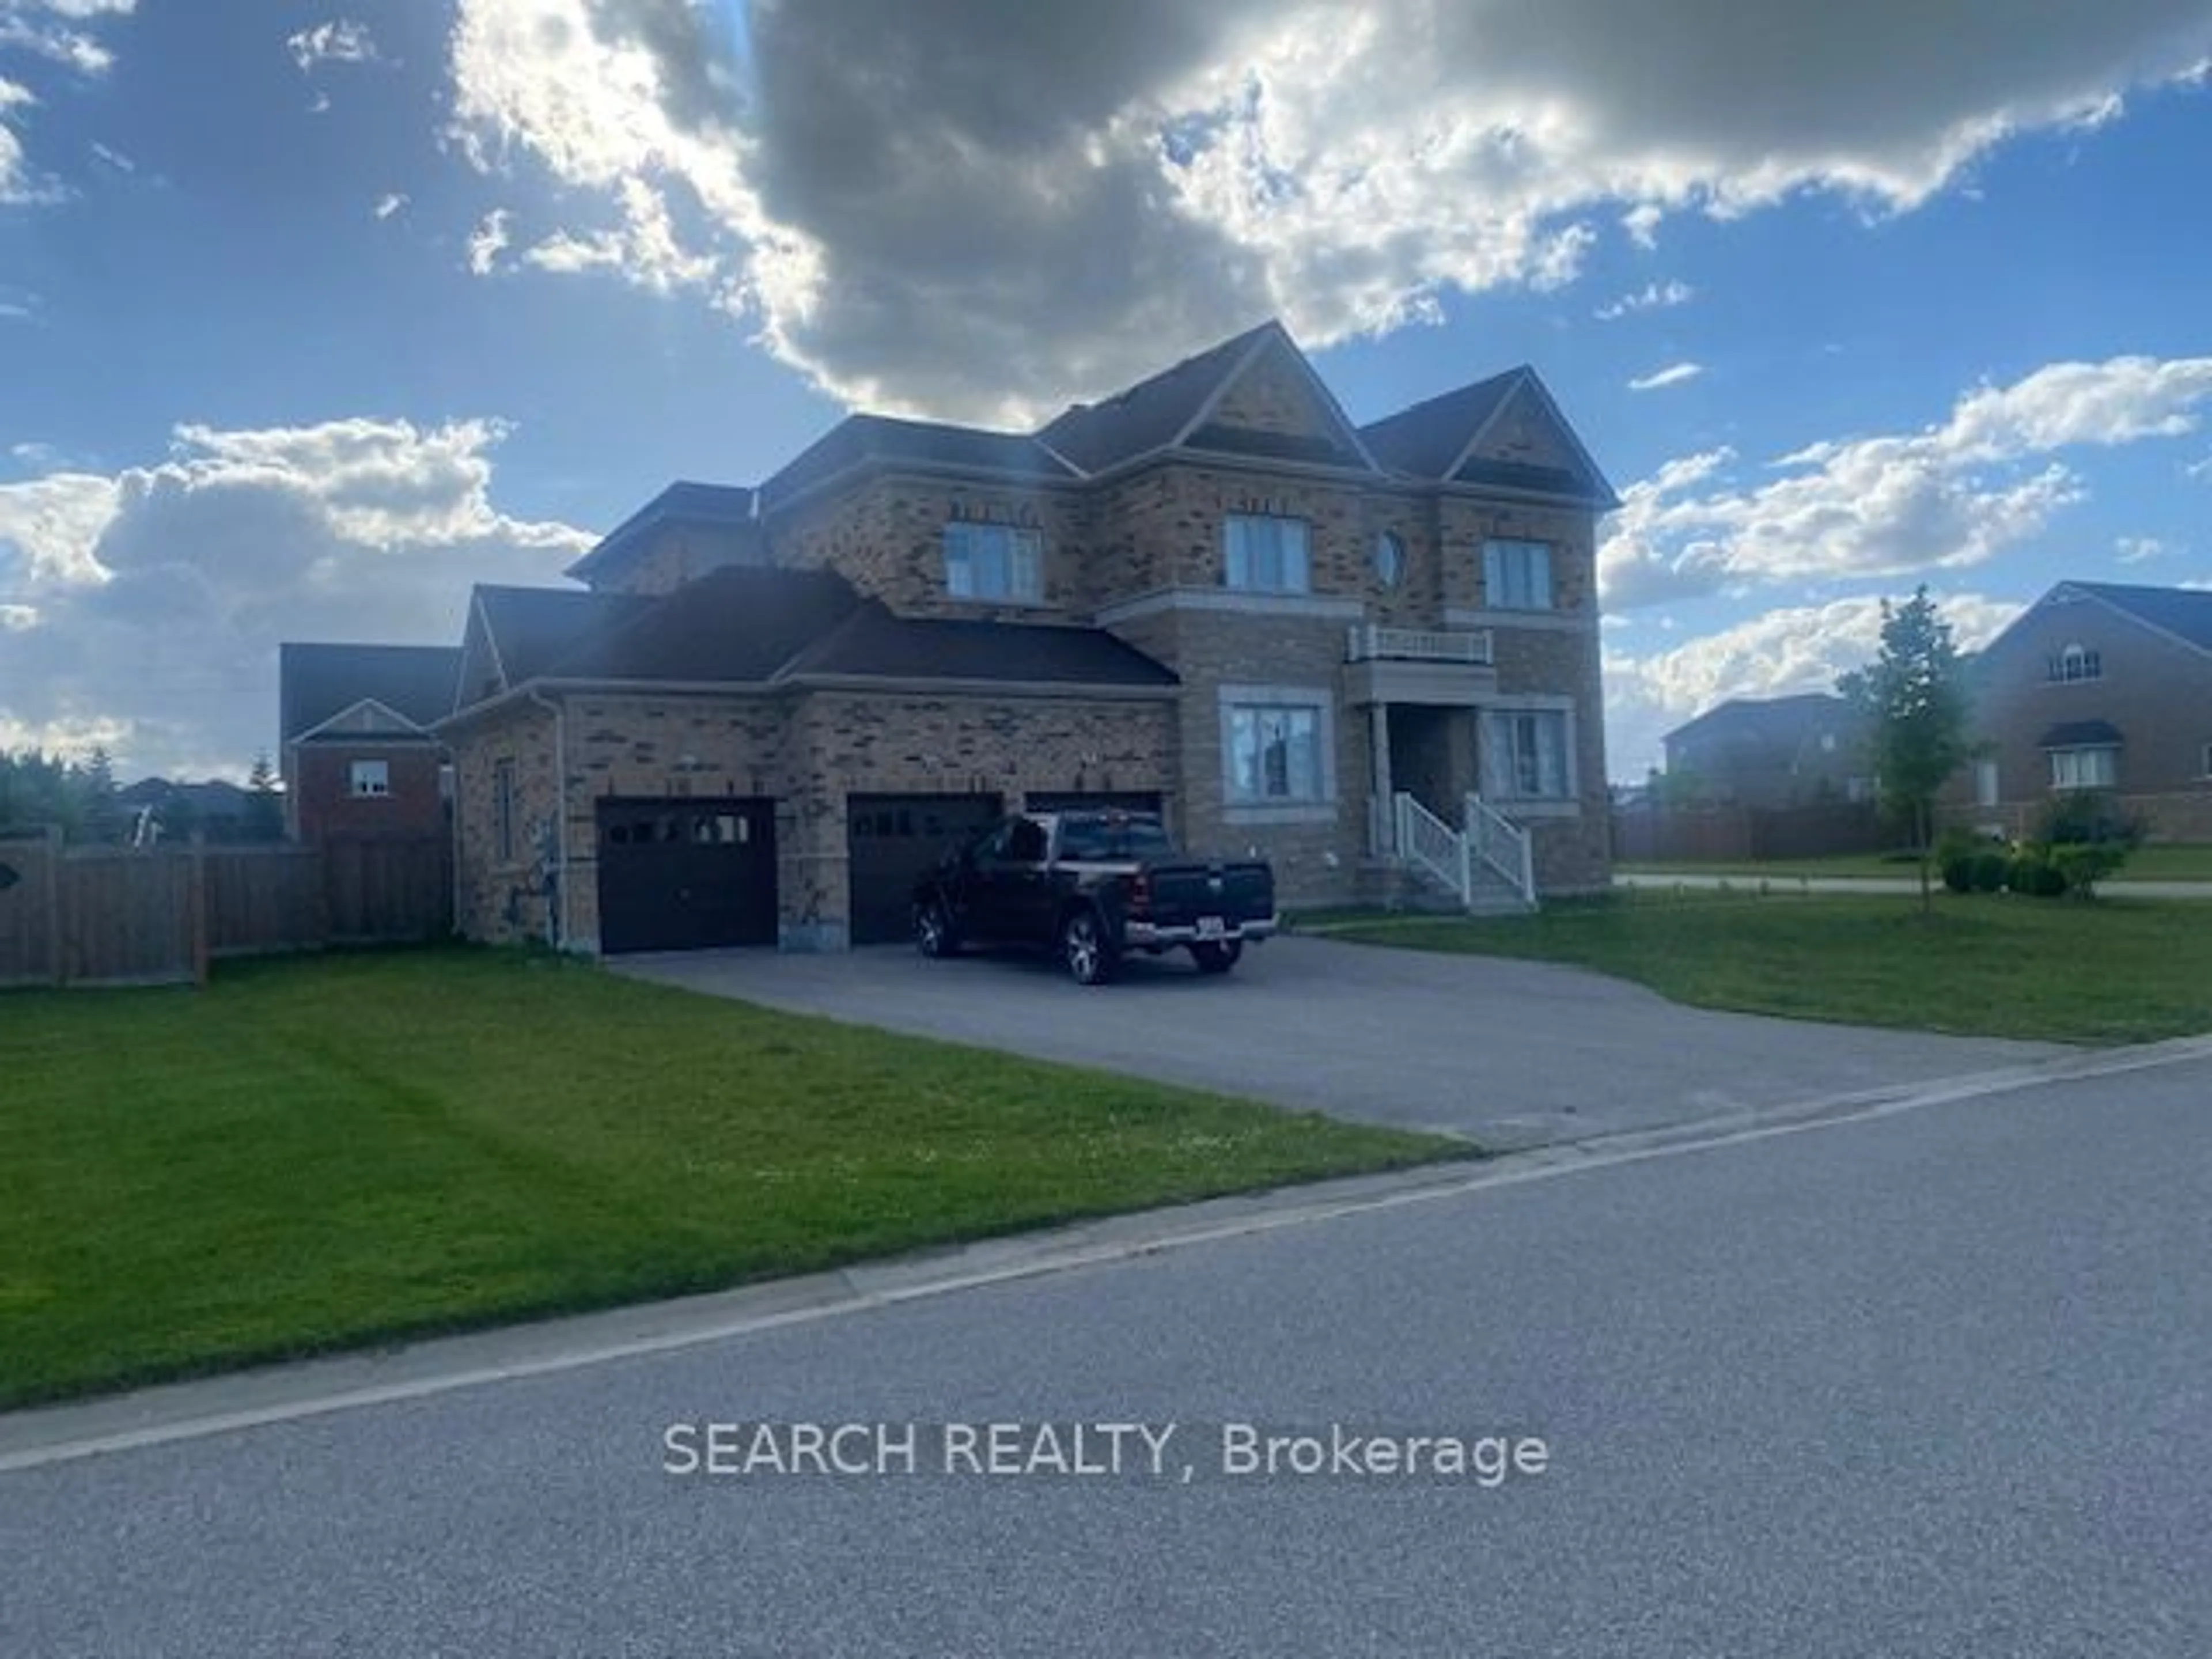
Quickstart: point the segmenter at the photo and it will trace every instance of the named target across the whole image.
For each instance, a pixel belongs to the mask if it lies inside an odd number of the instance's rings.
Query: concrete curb
[[[2080,1053],[1983,1073],[1802,1102],[1777,1110],[1559,1143],[1483,1160],[1348,1178],[1109,1218],[738,1289],[161,1386],[88,1401],[0,1414],[0,1474],[692,1347],[740,1335],[896,1305],[902,1303],[1409,1205],[1859,1122],[1938,1105],[2158,1067],[2212,1060],[2212,1036],[2119,1049]]]

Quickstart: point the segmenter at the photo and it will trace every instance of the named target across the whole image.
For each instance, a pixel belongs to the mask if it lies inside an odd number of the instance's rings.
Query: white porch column
[[[1370,774],[1375,805],[1370,813],[1375,856],[1385,858],[1394,855],[1394,794],[1389,752],[1389,731],[1387,703],[1379,699],[1370,705]]]

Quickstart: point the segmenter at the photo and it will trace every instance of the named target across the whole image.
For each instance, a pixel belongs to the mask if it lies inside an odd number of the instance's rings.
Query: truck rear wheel
[[[1076,983],[1086,986],[1102,985],[1112,978],[1116,964],[1115,954],[1096,910],[1086,908],[1072,911],[1062,922],[1060,937],[1061,958]]]
[[[1194,959],[1201,973],[1211,975],[1223,975],[1231,971],[1241,958],[1243,945],[1240,940],[1200,942],[1190,946]]]

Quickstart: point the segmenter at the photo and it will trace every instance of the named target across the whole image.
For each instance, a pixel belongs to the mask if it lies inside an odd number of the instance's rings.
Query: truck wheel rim
[[[1066,933],[1066,949],[1071,969],[1079,977],[1088,978],[1095,971],[1097,947],[1094,930],[1086,921],[1079,919],[1070,923]]]

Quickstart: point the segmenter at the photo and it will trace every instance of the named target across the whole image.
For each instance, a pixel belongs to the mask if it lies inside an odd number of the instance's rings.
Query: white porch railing
[[[1406,629],[1358,623],[1348,628],[1347,661],[1356,662],[1384,659],[1451,663],[1485,666],[1492,663],[1492,635],[1489,630]]]
[[[1531,833],[1499,812],[1471,792],[1464,797],[1465,835],[1475,861],[1510,884],[1523,902],[1533,907],[1536,902]]]
[[[1394,856],[1399,860],[1425,872],[1455,896],[1462,908],[1474,909],[1485,888],[1505,887],[1518,903],[1533,909],[1537,907],[1530,833],[1471,793],[1465,797],[1466,828],[1459,830],[1426,809],[1413,794],[1399,792],[1389,801]]]
[[[1423,806],[1412,794],[1401,792],[1394,797],[1395,846],[1399,857],[1423,870],[1456,895],[1463,907],[1471,905],[1474,877],[1469,839]]]

